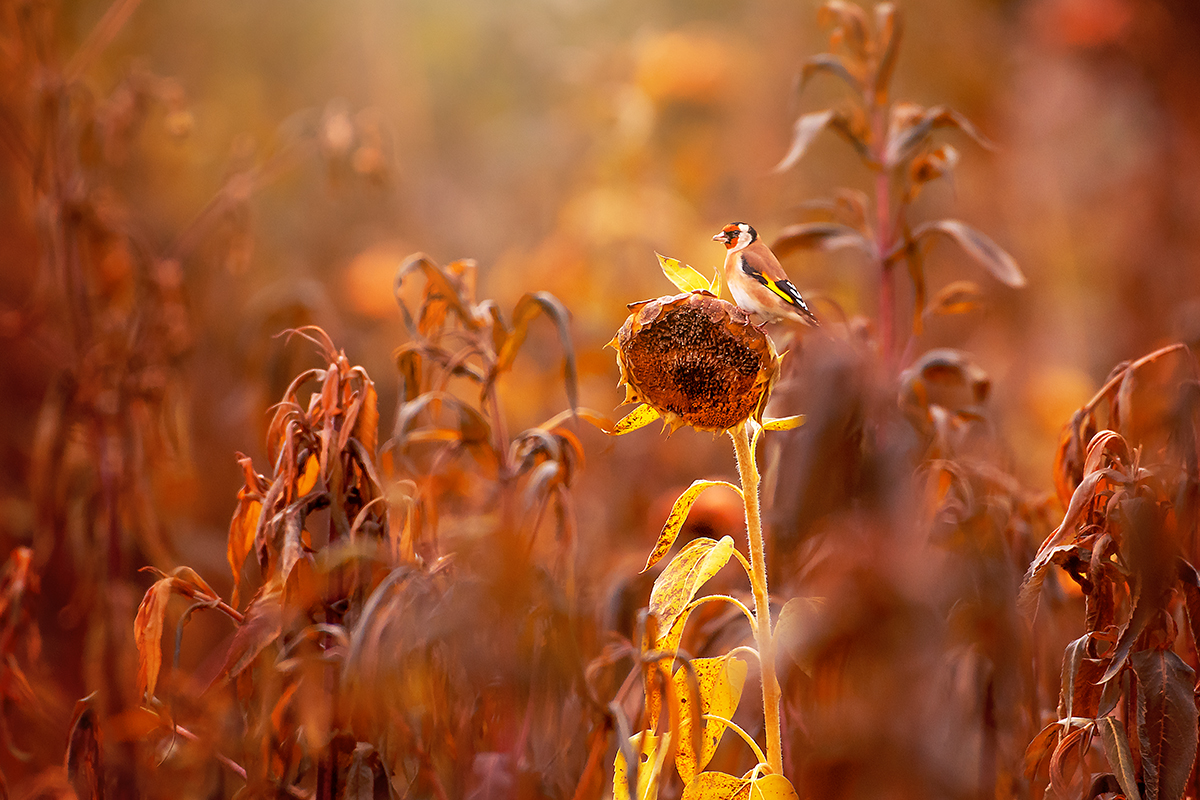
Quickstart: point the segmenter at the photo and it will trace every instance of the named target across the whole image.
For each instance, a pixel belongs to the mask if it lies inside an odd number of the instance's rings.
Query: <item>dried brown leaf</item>
[[[92,695],[78,701],[75,706],[65,761],[67,778],[74,789],[78,800],[101,800],[104,795],[103,739],[97,714],[92,705]]]
[[[869,255],[873,253],[872,245],[858,230],[842,224],[817,222],[791,225],[783,229],[771,245],[772,251],[780,258],[798,250],[807,249],[815,249],[827,252],[850,247],[856,248]]]
[[[1127,800],[1141,800],[1138,786],[1137,773],[1124,727],[1121,722],[1111,716],[1104,716],[1096,721],[1107,760]]]
[[[878,51],[880,55],[873,82],[875,102],[878,106],[885,106],[888,100],[889,90],[897,59],[903,31],[902,17],[893,2],[880,2],[875,7],[875,26],[878,38]]]
[[[257,656],[278,638],[282,631],[283,609],[282,605],[283,581],[276,580],[261,589],[248,605],[243,622],[238,628],[231,642],[219,677],[235,678],[252,663]]]
[[[924,316],[937,315],[955,315],[967,313],[983,307],[983,293],[978,285],[970,281],[961,280],[949,283],[938,292],[925,308],[923,312]]]
[[[569,329],[570,314],[564,305],[549,292],[537,292],[523,295],[514,308],[512,329],[498,355],[490,380],[494,381],[497,376],[510,368],[527,335],[528,325],[539,314],[544,314],[554,322],[564,354],[564,381],[569,407],[574,411],[578,406],[578,383],[574,352]]]
[[[813,76],[819,73],[827,73],[840,79],[857,93],[862,91],[862,79],[856,75],[854,70],[845,60],[836,54],[825,53],[805,59],[802,69],[799,84],[799,91],[802,92]]]
[[[955,241],[963,250],[1000,281],[1013,288],[1022,288],[1026,281],[1014,259],[986,235],[960,221],[951,218],[923,223],[914,230],[913,239],[918,242],[927,236],[936,233],[946,235]]]
[[[1137,676],[1138,698],[1140,709],[1140,751],[1145,800],[1179,800],[1184,796],[1197,752],[1197,709],[1194,697],[1195,672],[1172,650],[1142,650],[1133,654],[1130,660]]]
[[[832,123],[839,112],[831,108],[826,110],[804,114],[795,123],[791,145],[787,153],[775,168],[775,172],[783,172],[791,168],[799,161],[820,132]]]

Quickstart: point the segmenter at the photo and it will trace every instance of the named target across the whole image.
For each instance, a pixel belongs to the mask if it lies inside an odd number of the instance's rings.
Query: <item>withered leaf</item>
[[[526,337],[529,323],[541,312],[554,322],[564,354],[564,380],[569,406],[574,411],[578,406],[578,383],[574,352],[569,329],[570,314],[564,305],[549,292],[525,293],[514,307],[512,328],[499,353],[490,379],[509,369]]]
[[[1049,771],[1051,788],[1058,797],[1070,797],[1073,793],[1072,789],[1074,769],[1068,770],[1071,757],[1074,753],[1076,765],[1082,759],[1082,755],[1086,752],[1090,734],[1088,729],[1081,727],[1069,731],[1059,741],[1051,757]]]
[[[1197,726],[1198,718],[1193,689],[1195,682],[1195,672],[1172,650],[1143,650],[1134,653],[1129,659],[1137,676],[1139,706],[1145,711],[1140,727],[1140,747],[1145,800],[1180,800],[1184,795],[1197,753]]]
[[[1140,800],[1136,771],[1133,761],[1130,747],[1123,725],[1112,716],[1104,716],[1096,721],[1107,760],[1128,800]]]
[[[818,249],[826,252],[851,247],[856,248],[870,255],[874,250],[862,233],[851,227],[837,223],[815,222],[797,224],[785,227],[771,245],[771,249],[777,256],[782,257],[801,249]]]
[[[978,285],[970,281],[961,280],[952,282],[940,289],[924,310],[924,315],[955,315],[967,313],[982,308],[983,293]]]
[[[417,253],[408,257],[398,270],[394,280],[393,289],[407,328],[413,336],[418,333],[417,328],[407,307],[401,299],[400,291],[405,277],[418,270],[425,274],[427,282],[425,292],[426,299],[433,297],[448,305],[468,329],[474,330],[479,324],[464,303],[462,292],[463,288],[460,282],[423,253]]]
[[[1094,496],[1099,484],[1106,476],[1100,472],[1093,472],[1085,477],[1072,495],[1071,501],[1063,520],[1055,531],[1050,534],[1040,548],[1035,558],[1028,567],[1018,598],[1018,606],[1026,616],[1032,617],[1035,611],[1046,571],[1056,550],[1072,541],[1075,536],[1079,522]]]
[[[868,53],[867,18],[861,7],[843,0],[827,0],[818,11],[817,20],[819,25],[833,27],[830,38],[831,46],[835,47],[840,43],[844,43],[853,57],[859,60],[866,60]]]
[[[1026,780],[1033,780],[1041,764],[1052,750],[1056,748],[1063,726],[1056,720],[1044,727],[1034,738],[1027,747],[1024,756],[1024,776]]]
[[[162,663],[161,641],[166,607],[171,594],[173,579],[169,577],[164,577],[153,584],[144,596],[137,613],[134,626],[135,640],[139,657],[139,664],[136,682],[138,697],[147,699],[153,697]]]
[[[741,489],[727,481],[697,480],[690,485],[676,500],[659,536],[655,546],[641,572],[645,572],[655,565],[669,550],[686,520],[692,506],[701,493],[713,486],[725,486],[741,495]]]
[[[319,476],[320,468],[319,461],[315,455],[310,454],[306,460],[302,474],[298,478],[296,490],[296,497],[302,497],[310,492],[316,484]]]
[[[953,239],[963,250],[1000,281],[1013,288],[1020,288],[1026,285],[1026,280],[1014,259],[991,239],[979,231],[958,220],[944,219],[923,223],[914,229],[913,238],[918,241],[934,233],[940,233]]]
[[[885,165],[892,167],[905,163],[919,153],[934,129],[950,127],[959,129],[985,148],[992,149],[993,145],[960,113],[942,106],[925,109],[909,104],[896,104],[893,108],[893,113],[885,155]]]
[[[390,786],[386,769],[378,752],[370,745],[364,742],[358,742],[352,754],[346,775],[344,800],[389,800],[391,796]]]
[[[360,441],[368,453],[375,455],[378,443],[378,424],[379,420],[378,397],[374,382],[367,378],[364,372],[364,384],[362,406],[353,428],[353,436]]]
[[[879,50],[881,54],[873,81],[876,105],[884,106],[887,102],[889,89],[898,54],[903,31],[902,19],[894,3],[890,2],[882,2],[875,5],[876,23],[875,27],[878,34]]]
[[[827,73],[840,79],[856,92],[860,92],[862,88],[861,79],[855,75],[849,64],[838,55],[830,53],[824,53],[806,59],[802,68],[799,84],[799,91],[802,92],[811,78],[818,73]]]
[[[248,605],[243,622],[238,628],[229,647],[220,677],[236,678],[261,652],[278,638],[282,631],[283,610],[282,605],[283,582],[277,580],[262,588]]]
[[[802,157],[818,134],[833,121],[838,112],[832,109],[827,109],[822,111],[805,114],[800,117],[795,124],[791,145],[787,153],[775,168],[775,172],[783,172],[794,166]]]
[[[98,717],[92,705],[92,695],[78,701],[75,706],[65,761],[67,777],[79,800],[102,800],[104,784],[103,743]]]

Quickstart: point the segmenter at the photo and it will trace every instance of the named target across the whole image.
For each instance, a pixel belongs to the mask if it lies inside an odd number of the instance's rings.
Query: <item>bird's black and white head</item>
[[[743,222],[735,222],[727,225],[717,234],[712,237],[714,241],[722,242],[729,251],[737,251],[745,248],[757,240],[758,236],[753,227]]]

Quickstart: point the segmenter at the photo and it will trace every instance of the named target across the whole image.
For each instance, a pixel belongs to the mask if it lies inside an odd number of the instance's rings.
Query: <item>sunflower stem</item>
[[[729,432],[734,444],[744,501],[749,544],[752,586],[757,624],[756,639],[761,671],[766,742],[767,765],[772,773],[782,774],[782,757],[780,711],[780,689],[776,677],[773,635],[770,612],[764,544],[759,503],[759,475],[747,423],[742,423]]]

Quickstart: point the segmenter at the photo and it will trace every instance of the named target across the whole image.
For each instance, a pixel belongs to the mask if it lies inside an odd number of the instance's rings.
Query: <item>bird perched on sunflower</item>
[[[796,288],[788,279],[783,267],[768,246],[761,240],[753,227],[743,222],[734,222],[725,226],[713,239],[724,244],[727,250],[723,266],[723,278],[737,304],[743,311],[756,315],[765,321],[791,320],[810,326],[819,326],[819,321]]]

